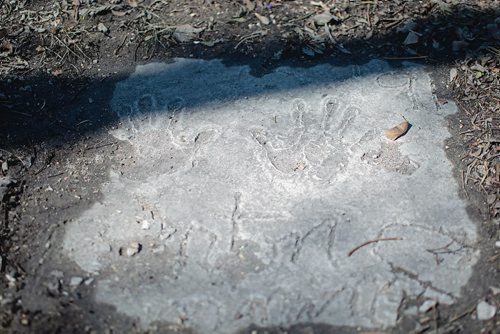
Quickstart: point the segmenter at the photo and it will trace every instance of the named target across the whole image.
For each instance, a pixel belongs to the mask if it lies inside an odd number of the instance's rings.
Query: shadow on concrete
[[[247,56],[233,48],[238,41],[230,41],[218,48],[211,48],[196,44],[173,46],[167,53],[173,57],[188,57],[206,59],[221,59],[226,66],[248,65],[253,76],[262,76],[280,66],[307,67],[328,63],[339,66],[365,63],[374,58],[385,58],[397,67],[404,59],[435,66],[453,64],[456,60],[469,59],[478,59],[486,49],[498,46],[499,37],[488,30],[488,24],[492,25],[499,14],[498,10],[486,12],[467,7],[455,7],[454,11],[422,20],[414,20],[410,28],[421,35],[416,45],[403,45],[408,32],[398,30],[402,23],[385,34],[367,39],[339,40],[350,54],[341,53],[335,45],[328,45],[324,52],[311,57],[301,52],[307,44],[284,41],[275,35],[252,45],[261,52]],[[118,117],[109,110],[109,102],[115,85],[135,69],[130,64],[120,73],[103,79],[93,75],[83,75],[73,78],[60,78],[45,74],[10,77],[0,83],[0,146],[5,149],[13,149],[20,146],[30,146],[58,138],[67,141],[76,141],[116,122]],[[239,98],[263,93],[259,91],[253,91],[242,82],[221,83],[220,87],[207,87],[202,97],[196,102],[200,105],[211,102],[217,98]],[[293,89],[326,82],[318,75],[317,82],[290,81],[284,89]],[[223,85],[237,85],[235,95],[228,96],[221,95]],[[172,57],[166,60],[164,50],[159,50],[149,61],[172,61]],[[172,76],[181,77],[187,69],[178,66]],[[152,45],[144,44],[137,52],[146,54]],[[273,56],[276,50],[282,50],[284,54],[278,59]],[[462,46],[457,49],[456,40]],[[270,93],[274,88],[269,86]]]

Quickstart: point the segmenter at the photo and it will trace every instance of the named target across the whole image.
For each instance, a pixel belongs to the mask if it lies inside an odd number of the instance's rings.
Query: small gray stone
[[[99,32],[106,33],[108,32],[108,28],[102,23],[99,23],[97,27],[97,29]]]
[[[136,242],[132,242],[128,248],[127,246],[126,252],[127,256],[131,257],[134,256],[139,253],[142,247],[140,243]]]
[[[416,33],[412,31],[410,31],[407,36],[404,42],[402,43],[405,45],[410,45],[418,43],[419,37],[420,36]]]
[[[477,316],[478,320],[488,320],[492,318],[493,318],[496,313],[496,307],[485,302],[486,301],[481,301],[477,306]]]
[[[141,229],[144,230],[149,230],[151,225],[147,220],[143,220],[141,223]]]
[[[418,314],[418,310],[416,306],[412,306],[402,312],[406,315],[411,316],[416,316]]]
[[[83,278],[79,277],[73,277],[70,279],[70,283],[69,283],[71,287],[76,287],[80,285],[83,281]]]
[[[5,277],[9,283],[15,283],[16,281],[16,277],[15,279],[14,275],[8,273],[4,275],[6,276]]]
[[[12,182],[11,178],[5,177],[0,176],[0,200],[2,199],[4,195],[7,190],[7,188]]]
[[[494,296],[495,295],[500,294],[500,288],[492,286],[489,288],[491,292],[491,294],[492,292]]]
[[[84,282],[85,285],[87,286],[91,285],[94,280],[94,278],[87,278]]]

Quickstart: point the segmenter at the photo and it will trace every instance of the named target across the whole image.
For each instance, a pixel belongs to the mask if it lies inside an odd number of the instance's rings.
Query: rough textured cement
[[[305,322],[374,327],[394,326],[402,297],[422,295],[451,304],[459,295],[478,256],[470,246],[476,239],[475,226],[467,215],[442,145],[448,135],[443,118],[457,109],[452,103],[437,108],[432,94],[430,78],[421,67],[408,64],[396,71],[380,60],[362,66],[334,67],[326,64],[307,69],[282,67],[261,78],[252,77],[247,67],[225,67],[221,62],[177,59],[175,63],[139,66],[134,74],[117,85],[111,106],[123,123],[112,135],[131,144],[130,160],[112,168],[109,182],[103,186],[103,200],[68,224],[63,252],[83,269],[96,275],[98,283],[96,299],[138,319],[144,328],[156,321],[181,323],[202,333],[232,333],[251,324],[266,326]],[[405,116],[413,126],[407,135],[392,143],[381,132],[401,122]],[[404,239],[367,245],[348,257],[347,252],[366,241],[382,237],[400,237]],[[134,241],[141,245],[139,253],[130,257],[125,254]]]

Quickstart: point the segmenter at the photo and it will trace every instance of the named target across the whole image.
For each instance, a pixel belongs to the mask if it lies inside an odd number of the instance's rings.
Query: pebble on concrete
[[[478,320],[489,320],[495,316],[496,312],[496,307],[485,302],[486,301],[481,301],[477,306],[477,316]]]
[[[71,287],[76,287],[80,285],[83,281],[83,278],[79,277],[73,277],[70,279],[70,283],[69,283]]]
[[[140,243],[136,242],[132,242],[128,248],[127,246],[126,252],[127,256],[131,257],[139,253],[142,247]]]
[[[150,224],[147,220],[143,220],[141,223],[141,229],[145,230],[149,230],[150,228]]]

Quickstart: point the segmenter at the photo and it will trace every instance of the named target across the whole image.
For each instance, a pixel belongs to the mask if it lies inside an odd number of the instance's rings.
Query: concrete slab
[[[130,144],[130,156],[111,168],[109,182],[102,187],[103,199],[66,226],[63,252],[87,272],[97,275],[96,301],[115,306],[118,311],[138,319],[144,328],[158,321],[180,323],[201,333],[233,333],[252,324],[259,326],[286,325],[303,322],[386,328],[396,323],[398,308],[404,295],[422,295],[442,303],[453,303],[467,282],[478,255],[471,246],[477,239],[475,226],[467,214],[443,146],[448,134],[443,117],[457,111],[452,102],[438,107],[432,94],[431,80],[423,67],[408,63],[396,70],[383,61],[374,61],[362,66],[335,67],[325,64],[306,69],[282,67],[260,78],[251,76],[248,67],[226,67],[219,61],[177,59],[174,63],[139,66],[134,74],[116,86],[111,107],[123,121],[112,135]],[[383,137],[383,129],[399,124],[406,117],[414,127],[395,143]],[[349,250],[370,240],[390,237],[402,238],[365,245],[348,257]]]

